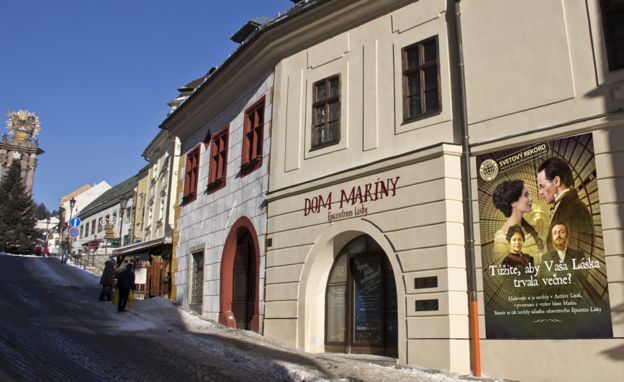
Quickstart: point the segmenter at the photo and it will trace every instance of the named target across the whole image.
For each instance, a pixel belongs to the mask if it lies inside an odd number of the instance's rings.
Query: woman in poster
[[[524,269],[530,265],[534,266],[534,261],[533,257],[527,254],[523,253],[523,245],[525,241],[525,235],[520,225],[514,225],[509,228],[506,237],[509,244],[509,253],[503,260],[501,265],[505,267],[510,267],[519,269],[521,273],[524,273]]]
[[[507,219],[501,228],[496,232],[494,240],[494,255],[495,259],[501,259],[508,254],[509,244],[507,238],[507,234],[510,228],[517,225],[521,227],[525,238],[523,248],[523,252],[529,255],[536,260],[535,262],[539,265],[544,249],[544,244],[535,228],[524,219],[523,215],[532,211],[532,200],[527,187],[522,180],[507,180],[499,184],[494,191],[492,197],[493,205],[504,214]]]

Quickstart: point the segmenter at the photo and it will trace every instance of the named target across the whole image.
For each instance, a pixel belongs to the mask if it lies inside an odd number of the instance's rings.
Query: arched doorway
[[[236,328],[250,330],[254,312],[255,298],[255,286],[257,283],[255,271],[256,266],[255,259],[255,252],[251,236],[247,230],[240,230],[237,239],[237,244],[233,270],[232,285],[232,312],[236,321]]]
[[[259,273],[260,254],[256,232],[250,220],[246,217],[242,217],[234,223],[226,239],[221,262],[220,303],[219,322],[224,325],[248,330],[259,331]]]
[[[397,296],[394,275],[386,255],[379,245],[369,235],[362,235],[348,243],[335,258],[327,283],[325,303],[325,351],[332,352],[361,353],[398,356]]]

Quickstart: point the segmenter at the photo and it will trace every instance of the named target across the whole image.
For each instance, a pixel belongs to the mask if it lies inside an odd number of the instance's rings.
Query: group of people
[[[495,188],[492,198],[493,204],[507,219],[501,228],[496,232],[494,240],[494,251],[495,259],[502,259],[501,266],[518,268],[522,270],[529,265],[551,261],[555,264],[565,263],[568,269],[572,269],[573,259],[577,264],[585,258],[581,244],[586,244],[590,249],[594,241],[593,222],[591,214],[574,189],[574,180],[570,166],[565,160],[554,157],[545,160],[539,167],[536,178],[539,196],[547,203],[553,206],[551,222],[550,221],[546,244],[535,228],[523,216],[531,212],[533,200],[526,185],[522,180],[505,180]]]
[[[107,260],[100,281],[102,288],[99,298],[100,301],[110,301],[112,298],[114,288],[117,288],[118,297],[117,312],[124,312],[127,305],[129,296],[131,291],[134,291],[135,285],[135,277],[133,265],[129,263],[126,266],[123,270],[116,272],[114,262],[111,260]]]

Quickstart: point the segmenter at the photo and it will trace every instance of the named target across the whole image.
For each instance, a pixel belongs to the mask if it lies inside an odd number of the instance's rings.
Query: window
[[[92,220],[91,225],[91,235],[94,235],[95,234],[96,224],[96,220],[94,220],[96,219]]]
[[[82,239],[84,235],[83,236],[84,232],[84,225],[81,225],[80,228],[80,239]]]
[[[241,169],[243,175],[251,172],[260,167],[262,162],[263,136],[264,115],[265,99],[263,98],[245,111],[244,129],[242,146],[243,146]]]
[[[207,190],[208,192],[212,192],[225,186],[227,163],[228,139],[229,128],[227,126],[213,136],[212,135],[210,146],[210,161],[209,176]]]
[[[313,150],[336,144],[340,141],[340,76],[333,76],[314,83],[313,88],[313,93],[312,142],[311,149]]]
[[[158,221],[162,221],[164,217],[164,215],[166,200],[165,195],[161,195],[160,198],[159,204],[160,208],[159,210]]]
[[[152,224],[151,223],[153,219],[154,201],[154,196],[152,195],[147,204],[148,206],[148,217],[147,221],[149,222],[148,225],[148,226]]]
[[[85,225],[85,229],[84,234],[85,232],[85,237],[89,235],[89,223],[88,221]]]
[[[441,112],[440,99],[438,41],[436,36],[407,47],[402,50],[403,72],[403,115],[404,121],[408,121],[432,114]]]
[[[199,169],[200,149],[199,145],[187,154],[185,169],[185,175],[184,192],[183,197],[182,204],[188,203],[196,199]]]
[[[609,70],[614,70],[624,68],[624,0],[601,0],[601,4],[603,17],[603,25],[609,65]]]

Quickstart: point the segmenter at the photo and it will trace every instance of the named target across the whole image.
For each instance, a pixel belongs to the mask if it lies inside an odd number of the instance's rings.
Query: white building
[[[112,187],[105,181],[101,181],[92,185],[86,184],[75,190],[61,197],[59,210],[64,212],[61,216],[61,220],[68,226],[70,218],[78,215],[82,209],[93,202],[97,198]],[[74,205],[72,209],[71,205],[71,200],[74,199]]]
[[[264,63],[258,66],[258,52],[244,44],[217,70],[211,71],[201,85],[167,117],[161,126],[180,138],[184,158],[182,163],[181,178],[183,183],[178,191],[178,204],[177,237],[174,241],[177,260],[177,271],[175,275],[176,299],[182,304],[198,312],[204,317],[226,325],[256,331],[262,331],[264,297],[266,208],[265,197],[268,186],[268,172],[273,94],[273,67]],[[232,39],[241,42],[259,25],[254,21],[249,23]]]
[[[132,209],[136,184],[136,178],[133,176],[106,191],[90,203],[82,208],[76,216],[81,219],[80,234],[72,243],[72,252],[80,254],[82,263],[100,268],[112,253],[113,249],[120,246],[122,242],[128,242],[132,226],[132,221],[126,218],[132,215]]]

